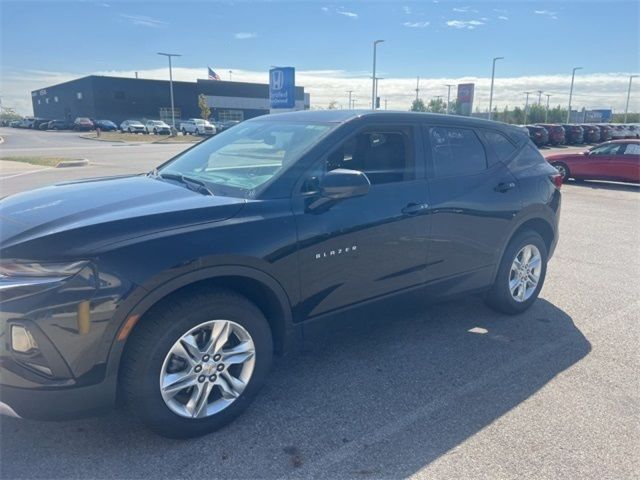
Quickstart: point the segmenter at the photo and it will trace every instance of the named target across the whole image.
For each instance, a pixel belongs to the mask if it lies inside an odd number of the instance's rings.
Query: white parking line
[[[21,176],[39,172],[47,170],[50,170],[54,167],[46,167],[38,169],[29,171],[16,174],[8,174],[7,176],[3,176],[2,172],[1,174],[0,172],[0,180],[4,180],[13,178]]]

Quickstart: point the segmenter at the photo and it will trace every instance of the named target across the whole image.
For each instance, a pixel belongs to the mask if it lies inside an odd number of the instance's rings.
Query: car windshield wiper
[[[168,180],[172,180],[177,181],[184,184],[188,187],[193,190],[204,194],[213,196],[214,194],[212,190],[208,187],[206,183],[198,179],[181,174],[169,173],[160,173],[155,170],[149,173],[149,175],[155,178],[160,178]]]

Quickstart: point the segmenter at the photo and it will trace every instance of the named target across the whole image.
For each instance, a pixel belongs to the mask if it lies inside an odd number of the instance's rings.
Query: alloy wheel
[[[177,415],[188,418],[205,418],[216,414],[228,407],[241,395],[249,382],[253,373],[255,364],[255,346],[251,336],[244,327],[232,321],[224,320],[212,320],[194,327],[179,338],[170,349],[164,360],[160,374],[160,392],[167,407]]]
[[[525,302],[533,295],[538,285],[542,271],[542,257],[538,248],[535,245],[529,244],[523,247],[517,254],[512,263],[509,276],[509,289],[513,299],[518,302]]]

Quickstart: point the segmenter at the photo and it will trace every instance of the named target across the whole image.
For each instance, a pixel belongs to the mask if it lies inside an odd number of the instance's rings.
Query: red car
[[[614,140],[596,146],[584,152],[548,155],[546,160],[558,170],[564,181],[570,178],[577,179],[607,180],[636,183],[640,183],[640,140]]]
[[[549,141],[550,144],[556,146],[565,143],[565,129],[561,125],[545,124],[537,124],[546,129],[548,133]]]

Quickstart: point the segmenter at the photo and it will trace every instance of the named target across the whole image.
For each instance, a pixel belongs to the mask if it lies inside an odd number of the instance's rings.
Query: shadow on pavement
[[[590,345],[565,312],[541,299],[525,314],[511,317],[490,311],[476,298],[427,307],[407,302],[377,309],[375,317],[363,314],[306,343],[305,349],[277,360],[267,385],[249,410],[230,426],[208,436],[190,441],[167,440],[153,435],[121,412],[98,418],[62,423],[45,423],[2,418],[2,478],[90,477],[95,478],[166,478],[170,477],[245,478],[315,477],[330,478],[397,477],[411,475],[448,452],[536,393],[557,375],[581,360],[590,350]]]
[[[640,192],[640,185],[636,184],[615,182],[602,181],[588,180],[570,180],[568,184],[579,187],[601,190],[621,191],[636,192]]]

